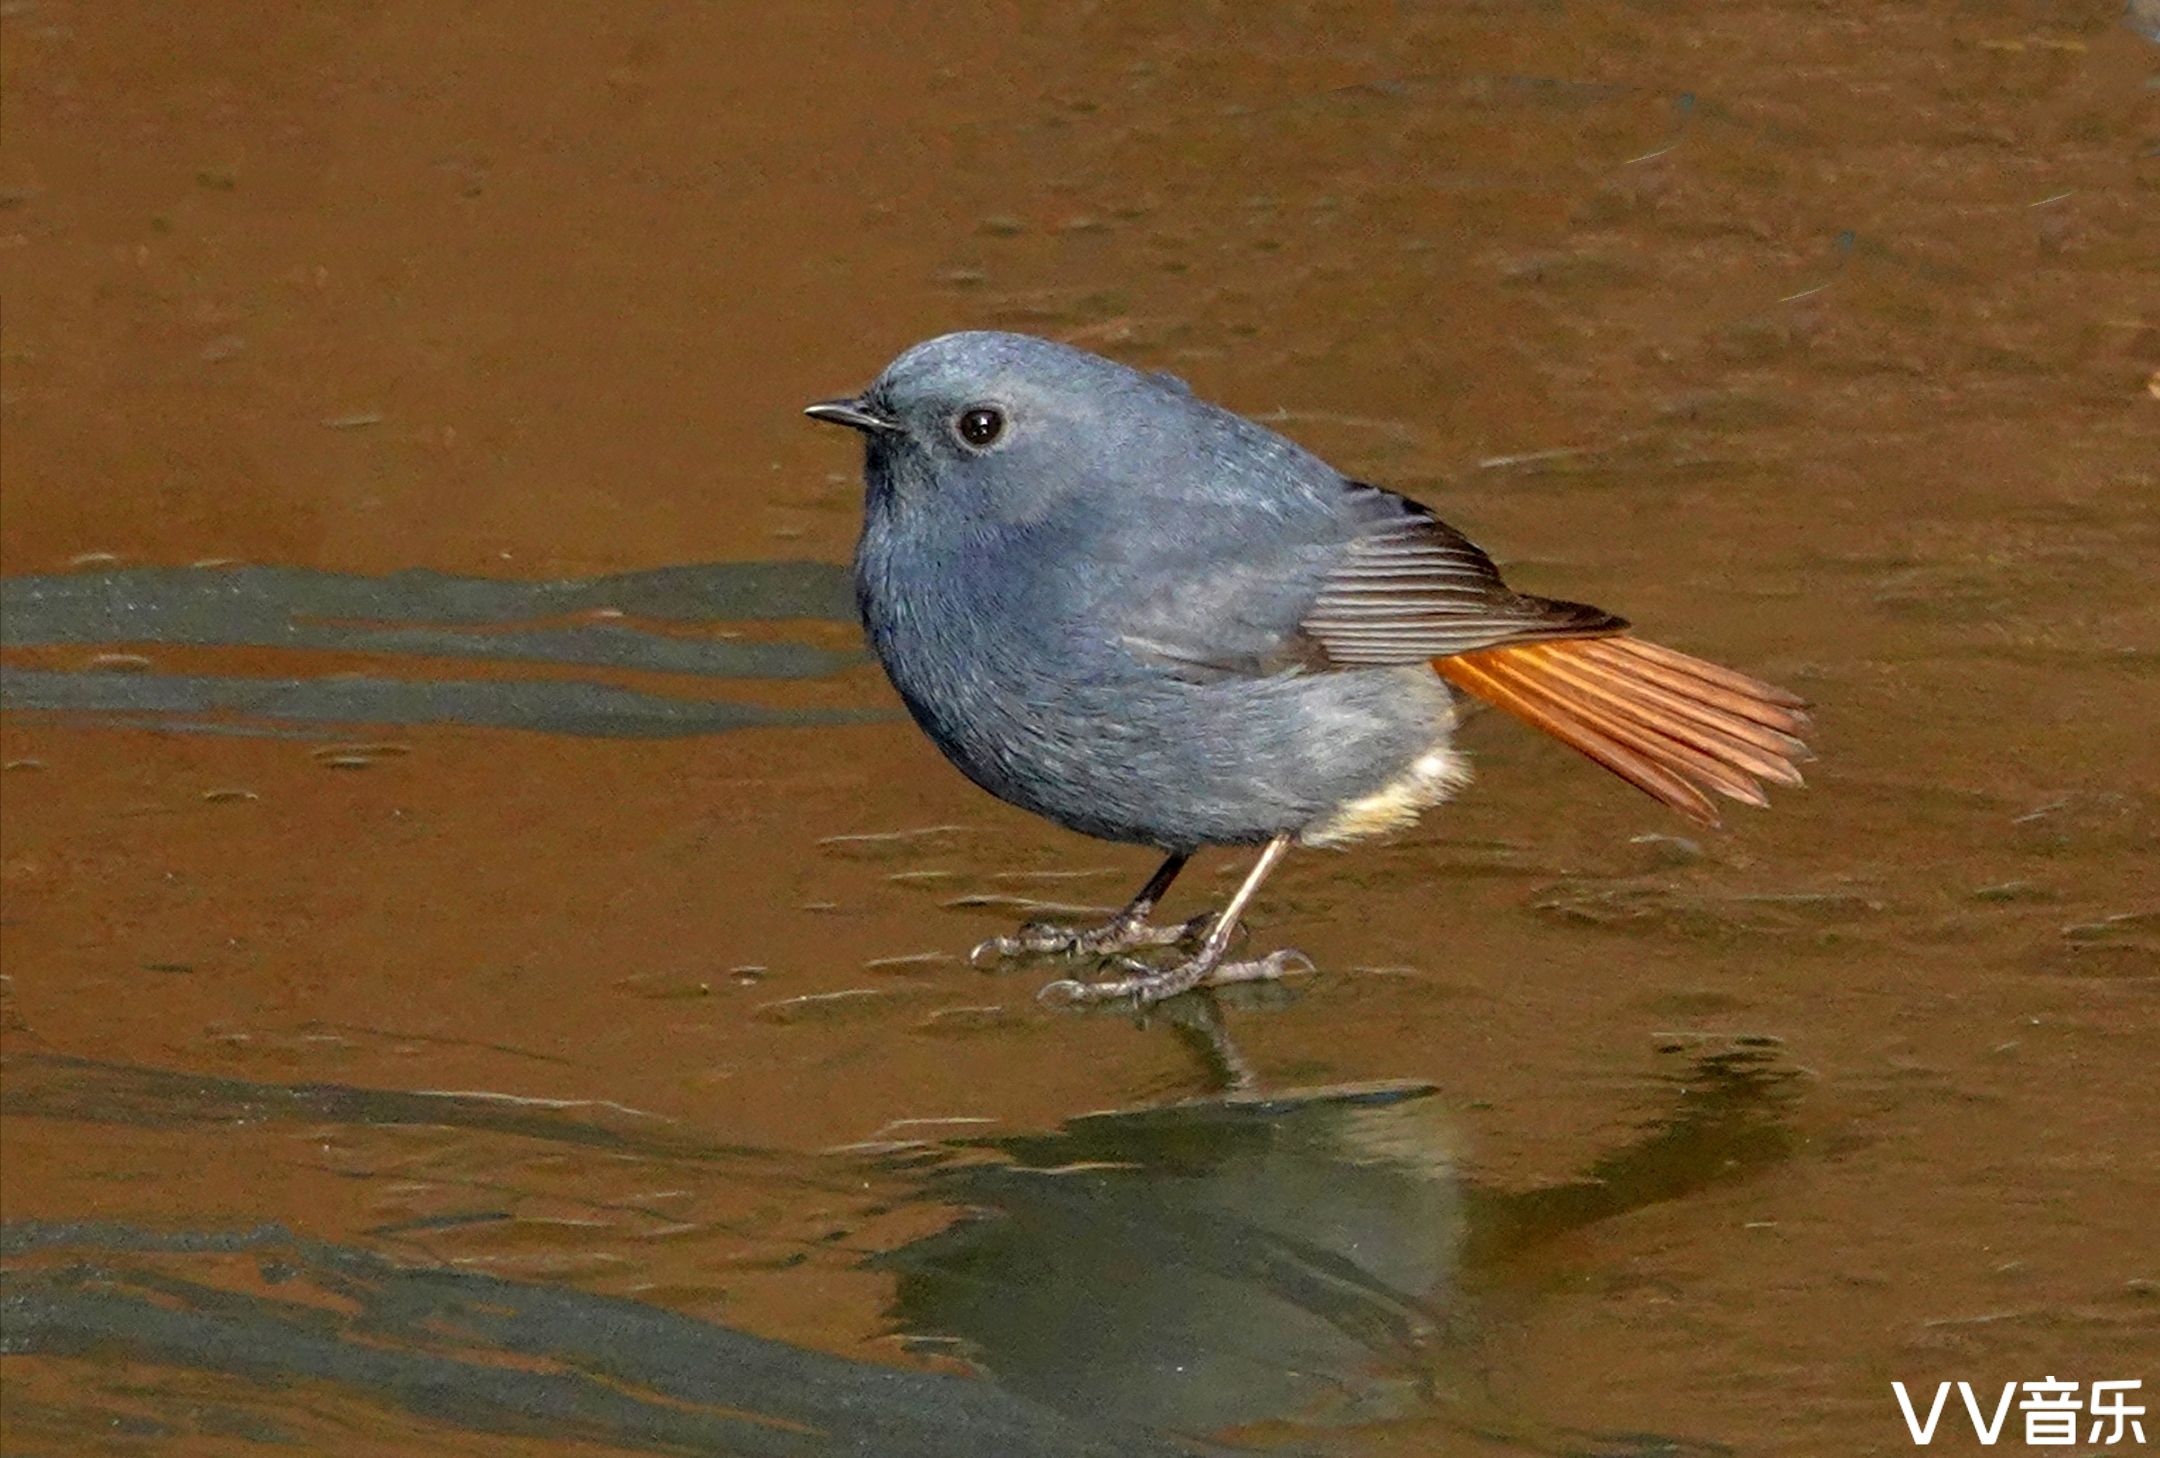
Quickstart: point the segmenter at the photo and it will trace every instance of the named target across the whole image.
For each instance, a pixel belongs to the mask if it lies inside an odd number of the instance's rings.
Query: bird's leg
[[[1204,941],[1191,957],[1169,967],[1156,968],[1130,959],[1118,960],[1126,975],[1092,984],[1066,978],[1046,985],[1039,995],[1046,1001],[1096,1002],[1129,999],[1141,1007],[1175,996],[1204,983],[1217,985],[1277,978],[1296,967],[1311,970],[1311,960],[1295,950],[1281,950],[1254,961],[1228,962],[1223,960],[1242,913],[1269,873],[1288,851],[1291,837],[1284,835],[1270,841],[1235,894],[1214,921]]]
[[[1154,927],[1147,919],[1189,859],[1185,852],[1170,855],[1129,903],[1106,923],[1086,928],[1038,921],[1023,924],[1014,935],[989,938],[971,950],[970,961],[978,966],[991,959],[1033,954],[1062,955],[1078,954],[1108,956],[1145,948],[1178,945],[1202,932],[1212,918],[1206,915],[1168,927]]]

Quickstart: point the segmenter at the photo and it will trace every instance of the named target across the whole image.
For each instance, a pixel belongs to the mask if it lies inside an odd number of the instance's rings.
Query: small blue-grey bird
[[[1282,435],[1195,397],[1183,383],[1034,336],[966,331],[929,340],[899,355],[861,396],[809,405],[809,417],[859,430],[866,440],[866,516],[854,563],[859,606],[874,650],[914,718],[962,773],[998,797],[1086,835],[1156,847],[1168,857],[1128,906],[1101,927],[1029,926],[976,947],[976,958],[1046,952],[1117,958],[1115,977],[1050,983],[1045,996],[1149,1003],[1200,986],[1278,976],[1306,959],[1286,950],[1252,961],[1226,960],[1241,913],[1291,844],[1338,846],[1402,828],[1467,782],[1466,760],[1451,746],[1458,690],[1512,711],[1696,821],[1716,821],[1707,791],[1761,806],[1760,781],[1799,785],[1804,704],[1774,686],[1630,636],[1627,621],[1597,608],[1512,592],[1481,549],[1412,500],[1347,478]],[[1221,912],[1172,927],[1149,923],[1158,900],[1200,847],[1263,845],[1257,863]],[[1162,946],[1192,950],[1164,966],[1122,955]]]

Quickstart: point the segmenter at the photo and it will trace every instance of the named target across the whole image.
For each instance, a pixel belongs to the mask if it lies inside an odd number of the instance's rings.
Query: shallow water
[[[542,28],[523,7],[99,7],[29,0],[0,9],[9,122],[0,170],[3,883],[0,1440],[9,1452],[986,1454],[1907,1452],[1890,1383],[2160,1380],[2160,898],[2160,258],[2154,44],[2115,7],[1541,6],[900,11],[667,7]],[[1442,510],[1530,587],[1615,607],[1653,636],[1794,686],[1818,705],[1811,788],[1705,834],[1492,715],[1471,724],[1477,784],[1396,845],[1293,856],[1257,907],[1254,944],[1302,946],[1320,975],[1135,1018],[1040,1008],[1041,969],[978,972],[959,953],[1038,907],[1114,904],[1150,867],[992,804],[937,760],[861,653],[843,573],[859,496],[850,447],[797,416],[925,333],[1023,327],[1159,368]],[[1212,856],[1171,902],[1196,911],[1242,868]]]

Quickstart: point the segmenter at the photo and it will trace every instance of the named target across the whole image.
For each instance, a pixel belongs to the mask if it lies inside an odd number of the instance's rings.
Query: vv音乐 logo
[[[2078,1444],[2145,1444],[2144,1406],[2131,1404],[2128,1398],[2142,1387],[2141,1380],[2104,1380],[2085,1385],[2049,1376],[2039,1380],[2005,1383],[1992,1403],[1968,1382],[1939,1382],[1924,1412],[1904,1382],[1891,1382],[1896,1401],[1916,1445],[1930,1445],[1938,1434],[1954,1384],[1979,1443],[1990,1447],[2005,1438],[2013,1402],[2021,1390],[2026,1395],[2015,1405],[2022,1418],[2022,1431],[2011,1430],[2010,1439],[2029,1446],[2074,1446]]]

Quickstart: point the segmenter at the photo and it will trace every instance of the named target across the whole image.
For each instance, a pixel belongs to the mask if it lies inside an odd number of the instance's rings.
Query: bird
[[[1414,499],[1345,475],[1282,434],[1196,395],[1183,380],[1030,334],[969,330],[929,338],[900,353],[861,394],[806,405],[809,418],[861,433],[866,497],[852,576],[868,642],[912,718],[962,774],[992,795],[1087,837],[1152,847],[1164,860],[1132,899],[1101,925],[1029,924],[974,948],[974,963],[1056,955],[1094,960],[1098,976],[1058,978],[1040,991],[1047,1002],[1149,1004],[1194,990],[1313,970],[1295,948],[1244,960],[1230,956],[1240,922],[1265,880],[1293,847],[1343,847],[1399,832],[1464,787],[1471,769],[1454,739],[1466,700],[1481,700],[1561,741],[1694,822],[1718,823],[1712,796],[1764,806],[1764,785],[1801,786],[1808,705],[1781,687],[1638,637],[1626,619],[1597,607],[1515,592],[1481,548]],[[1257,859],[1220,911],[1165,926],[1152,920],[1160,901],[1195,853],[1221,847],[1259,847]]]

